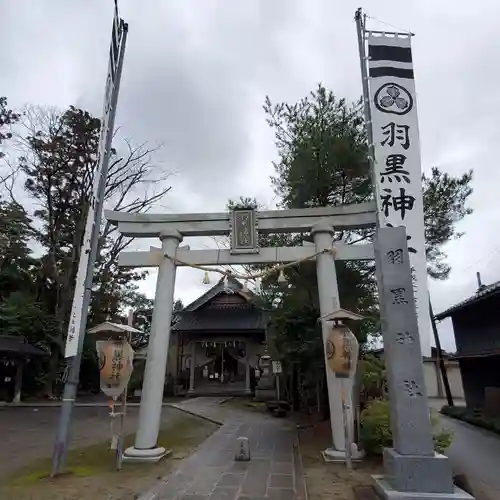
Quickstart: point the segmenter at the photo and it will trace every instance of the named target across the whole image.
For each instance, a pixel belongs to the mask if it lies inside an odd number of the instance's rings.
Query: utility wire
[[[402,31],[408,33],[409,35],[413,35],[413,33],[409,30],[399,27],[396,26],[381,20],[375,17],[369,15],[365,13],[366,18],[376,22],[380,23],[398,31]],[[371,31],[365,27],[366,31]]]

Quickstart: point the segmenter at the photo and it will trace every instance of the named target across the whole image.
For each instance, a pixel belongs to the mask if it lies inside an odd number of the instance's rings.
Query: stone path
[[[276,419],[270,416],[224,407],[218,399],[200,397],[174,405],[178,408],[223,423],[220,429],[213,434],[198,448],[196,452],[184,461],[177,471],[167,476],[151,490],[141,496],[139,500],[259,500],[264,499],[287,500],[307,500],[296,430],[294,426],[285,420]],[[241,436],[248,437],[250,442],[251,458],[250,462],[234,462],[234,454],[236,439]]]
[[[500,438],[493,433],[441,415],[440,419],[442,427],[452,431],[454,435],[452,446],[445,452],[451,461],[455,471],[466,474],[476,495],[476,500],[492,500],[500,498],[500,476],[499,472],[500,456]]]

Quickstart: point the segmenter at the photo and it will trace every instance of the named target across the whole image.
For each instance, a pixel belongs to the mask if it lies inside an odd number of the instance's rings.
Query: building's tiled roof
[[[267,312],[254,308],[246,309],[207,309],[191,311],[187,311],[180,314],[179,321],[172,327],[174,331],[194,332],[208,331],[206,332],[243,331],[261,331],[267,329],[268,317]]]
[[[181,332],[212,332],[262,331],[267,328],[269,313],[265,308],[260,298],[248,290],[244,289],[243,284],[233,277],[229,276],[226,284],[223,278],[205,293],[182,310],[176,313],[176,317],[171,330]],[[245,299],[240,307],[212,308],[207,306],[215,297],[226,294],[237,294]]]
[[[460,302],[440,313],[435,316],[436,320],[441,320],[452,315],[455,312],[469,306],[474,304],[489,297],[500,293],[500,280],[490,285],[485,286],[480,289],[472,296]]]
[[[34,346],[30,344],[22,337],[18,336],[0,335],[0,353],[16,354],[24,356],[40,356],[47,355],[48,353],[39,348]]]
[[[138,333],[140,334],[144,332],[135,328],[131,326],[124,324],[115,323],[107,321],[95,326],[87,331],[87,333],[92,334],[105,332],[122,333]]]
[[[431,356],[429,357],[424,356],[423,359],[426,360],[434,360],[437,358],[437,354],[438,354],[437,348],[432,346],[431,349]],[[447,352],[442,349],[441,350],[441,355],[442,359],[450,359],[450,360],[455,358],[455,355]],[[382,346],[382,348],[374,349],[367,352],[369,353],[378,356],[382,355],[384,353],[384,349]]]
[[[256,305],[261,305],[260,302],[259,297],[249,290],[243,291],[243,284],[232,276],[230,276],[227,281],[227,290],[224,282],[224,278],[221,278],[218,283],[183,309],[181,313],[194,311],[200,308],[209,302],[218,295],[222,293],[227,293],[227,291],[238,294],[245,298],[249,302],[253,303]]]

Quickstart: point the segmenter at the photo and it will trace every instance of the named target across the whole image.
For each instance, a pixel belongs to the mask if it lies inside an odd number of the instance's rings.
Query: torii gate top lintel
[[[375,227],[375,206],[372,202],[341,206],[273,211],[257,211],[250,209],[237,209],[232,212],[201,214],[151,214],[110,211],[104,212],[108,221],[118,226],[119,232],[125,236],[143,238],[156,237],[162,239],[168,234],[180,241],[184,237],[230,235],[232,248],[215,250],[190,250],[187,246],[176,248],[174,255],[167,255],[175,260],[177,265],[222,265],[288,263],[310,258],[312,254],[310,246],[259,248],[257,234],[284,233],[328,232],[328,228],[334,229]],[[149,251],[121,252],[119,259],[119,267],[158,267],[166,255],[164,250],[153,248]],[[345,245],[339,242],[335,244],[335,259],[340,260],[372,260],[374,257],[372,244]],[[331,239],[326,238],[321,244],[331,248]]]
[[[106,219],[111,223],[118,226],[119,232],[125,236],[146,238],[153,237],[159,237],[163,231],[175,229],[185,237],[196,236],[219,236],[231,234],[231,212],[225,212],[218,213],[168,214],[130,213],[117,211],[105,211]],[[255,211],[255,217],[258,230],[260,234],[307,232],[321,219],[328,219],[334,228],[347,228],[356,229],[374,227],[376,222],[375,203],[366,203],[328,207],[267,211]]]

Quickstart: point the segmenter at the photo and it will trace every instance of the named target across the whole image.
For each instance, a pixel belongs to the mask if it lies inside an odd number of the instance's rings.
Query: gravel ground
[[[0,448],[0,478],[11,473],[35,459],[51,456],[60,408],[56,407],[35,408],[25,407],[0,407],[0,440],[2,444]],[[109,407],[75,407],[73,415],[73,421],[70,439],[70,448],[77,448],[104,441],[110,437],[110,426]],[[126,434],[135,432],[138,418],[139,407],[130,407],[128,411],[125,429]],[[162,416],[162,427],[168,426],[170,422],[173,423],[181,417],[178,411],[169,407],[163,407]]]

